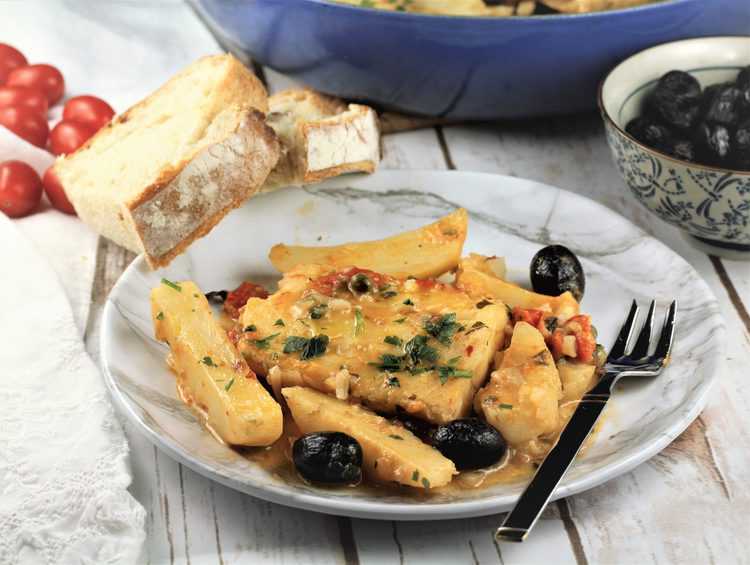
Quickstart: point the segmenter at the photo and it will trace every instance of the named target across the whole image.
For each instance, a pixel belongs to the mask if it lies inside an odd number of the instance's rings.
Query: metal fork
[[[645,321],[633,347],[628,354],[628,346],[633,336],[639,309],[637,303],[633,301],[629,314],[608,356],[602,377],[594,388],[583,396],[571,418],[514,507],[494,534],[497,540],[521,542],[525,539],[546,506],[554,490],[563,477],[592,430],[610,397],[612,385],[624,376],[652,377],[658,375],[668,362],[674,336],[676,301],[671,303],[653,352],[650,354],[655,305],[652,300]]]

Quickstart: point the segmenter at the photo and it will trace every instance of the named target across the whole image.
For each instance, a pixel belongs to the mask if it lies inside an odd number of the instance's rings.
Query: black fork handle
[[[591,393],[584,395],[555,445],[548,454],[512,510],[495,533],[495,538],[499,540],[520,542],[524,540],[538,519],[556,488],[594,427],[610,396],[609,390],[599,392],[603,387],[597,386]]]

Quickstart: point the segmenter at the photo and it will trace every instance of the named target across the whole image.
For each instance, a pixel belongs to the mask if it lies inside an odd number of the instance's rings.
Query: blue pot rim
[[[698,41],[717,39],[735,38],[750,39],[748,35],[721,35],[719,36],[706,36],[672,41],[659,44],[637,52],[624,59],[612,68],[600,82],[597,91],[597,102],[600,113],[604,122],[638,147],[645,152],[654,154],[660,158],[677,163],[687,168],[702,169],[708,171],[744,176],[750,176],[750,170],[739,170],[705,165],[677,158],[645,145],[626,132],[610,115],[605,108],[603,100],[603,87],[614,71],[630,59],[642,53],[669,45]],[[638,85],[633,92],[641,89],[645,85]],[[705,68],[701,67],[694,70],[701,70]],[[704,67],[709,69],[714,67]]]
[[[389,17],[399,19],[426,20],[437,21],[443,20],[456,21],[456,20],[482,22],[501,22],[505,23],[509,20],[519,22],[542,22],[553,23],[565,20],[584,20],[599,19],[626,13],[639,13],[667,9],[675,5],[706,1],[704,0],[660,0],[652,3],[620,9],[581,13],[522,16],[504,16],[500,17],[429,14],[385,10],[342,3],[331,0],[302,0],[309,2],[344,11],[355,11],[360,12],[364,11],[372,15],[376,14],[381,17]]]

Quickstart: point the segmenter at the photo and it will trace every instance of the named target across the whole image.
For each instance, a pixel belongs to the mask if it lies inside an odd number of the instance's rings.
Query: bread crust
[[[210,232],[227,213],[258,192],[279,158],[280,146],[276,134],[265,122],[265,115],[256,110],[249,110],[235,132],[224,141],[205,148],[187,162],[177,164],[171,170],[165,170],[157,181],[148,187],[136,198],[125,204],[134,229],[143,245],[147,262],[153,268],[166,266],[194,241]]]

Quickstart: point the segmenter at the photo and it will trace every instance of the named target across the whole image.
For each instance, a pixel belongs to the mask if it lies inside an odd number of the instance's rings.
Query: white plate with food
[[[715,299],[705,282],[682,258],[610,210],[581,196],[531,181],[488,174],[453,172],[381,171],[369,178],[349,177],[302,189],[285,189],[250,200],[165,269],[151,271],[141,256],[127,269],[110,294],[104,313],[101,347],[103,372],[116,404],[137,429],[168,454],[199,473],[238,490],[280,504],[352,517],[409,520],[442,519],[492,514],[510,509],[584,391],[594,384],[602,352],[596,341],[609,348],[633,301],[678,302],[678,323],[671,363],[659,378],[618,384],[594,437],[555,492],[555,499],[583,491],[626,472],[662,450],[698,416],[720,367],[725,328]],[[539,250],[555,243],[569,248],[581,262],[585,288],[574,259],[549,249],[535,259],[534,289],[545,294],[530,292],[530,263]],[[203,293],[235,288],[246,280],[242,293],[208,295],[225,306],[211,308]],[[554,272],[561,262],[573,267],[562,278],[543,275],[545,264]]]

